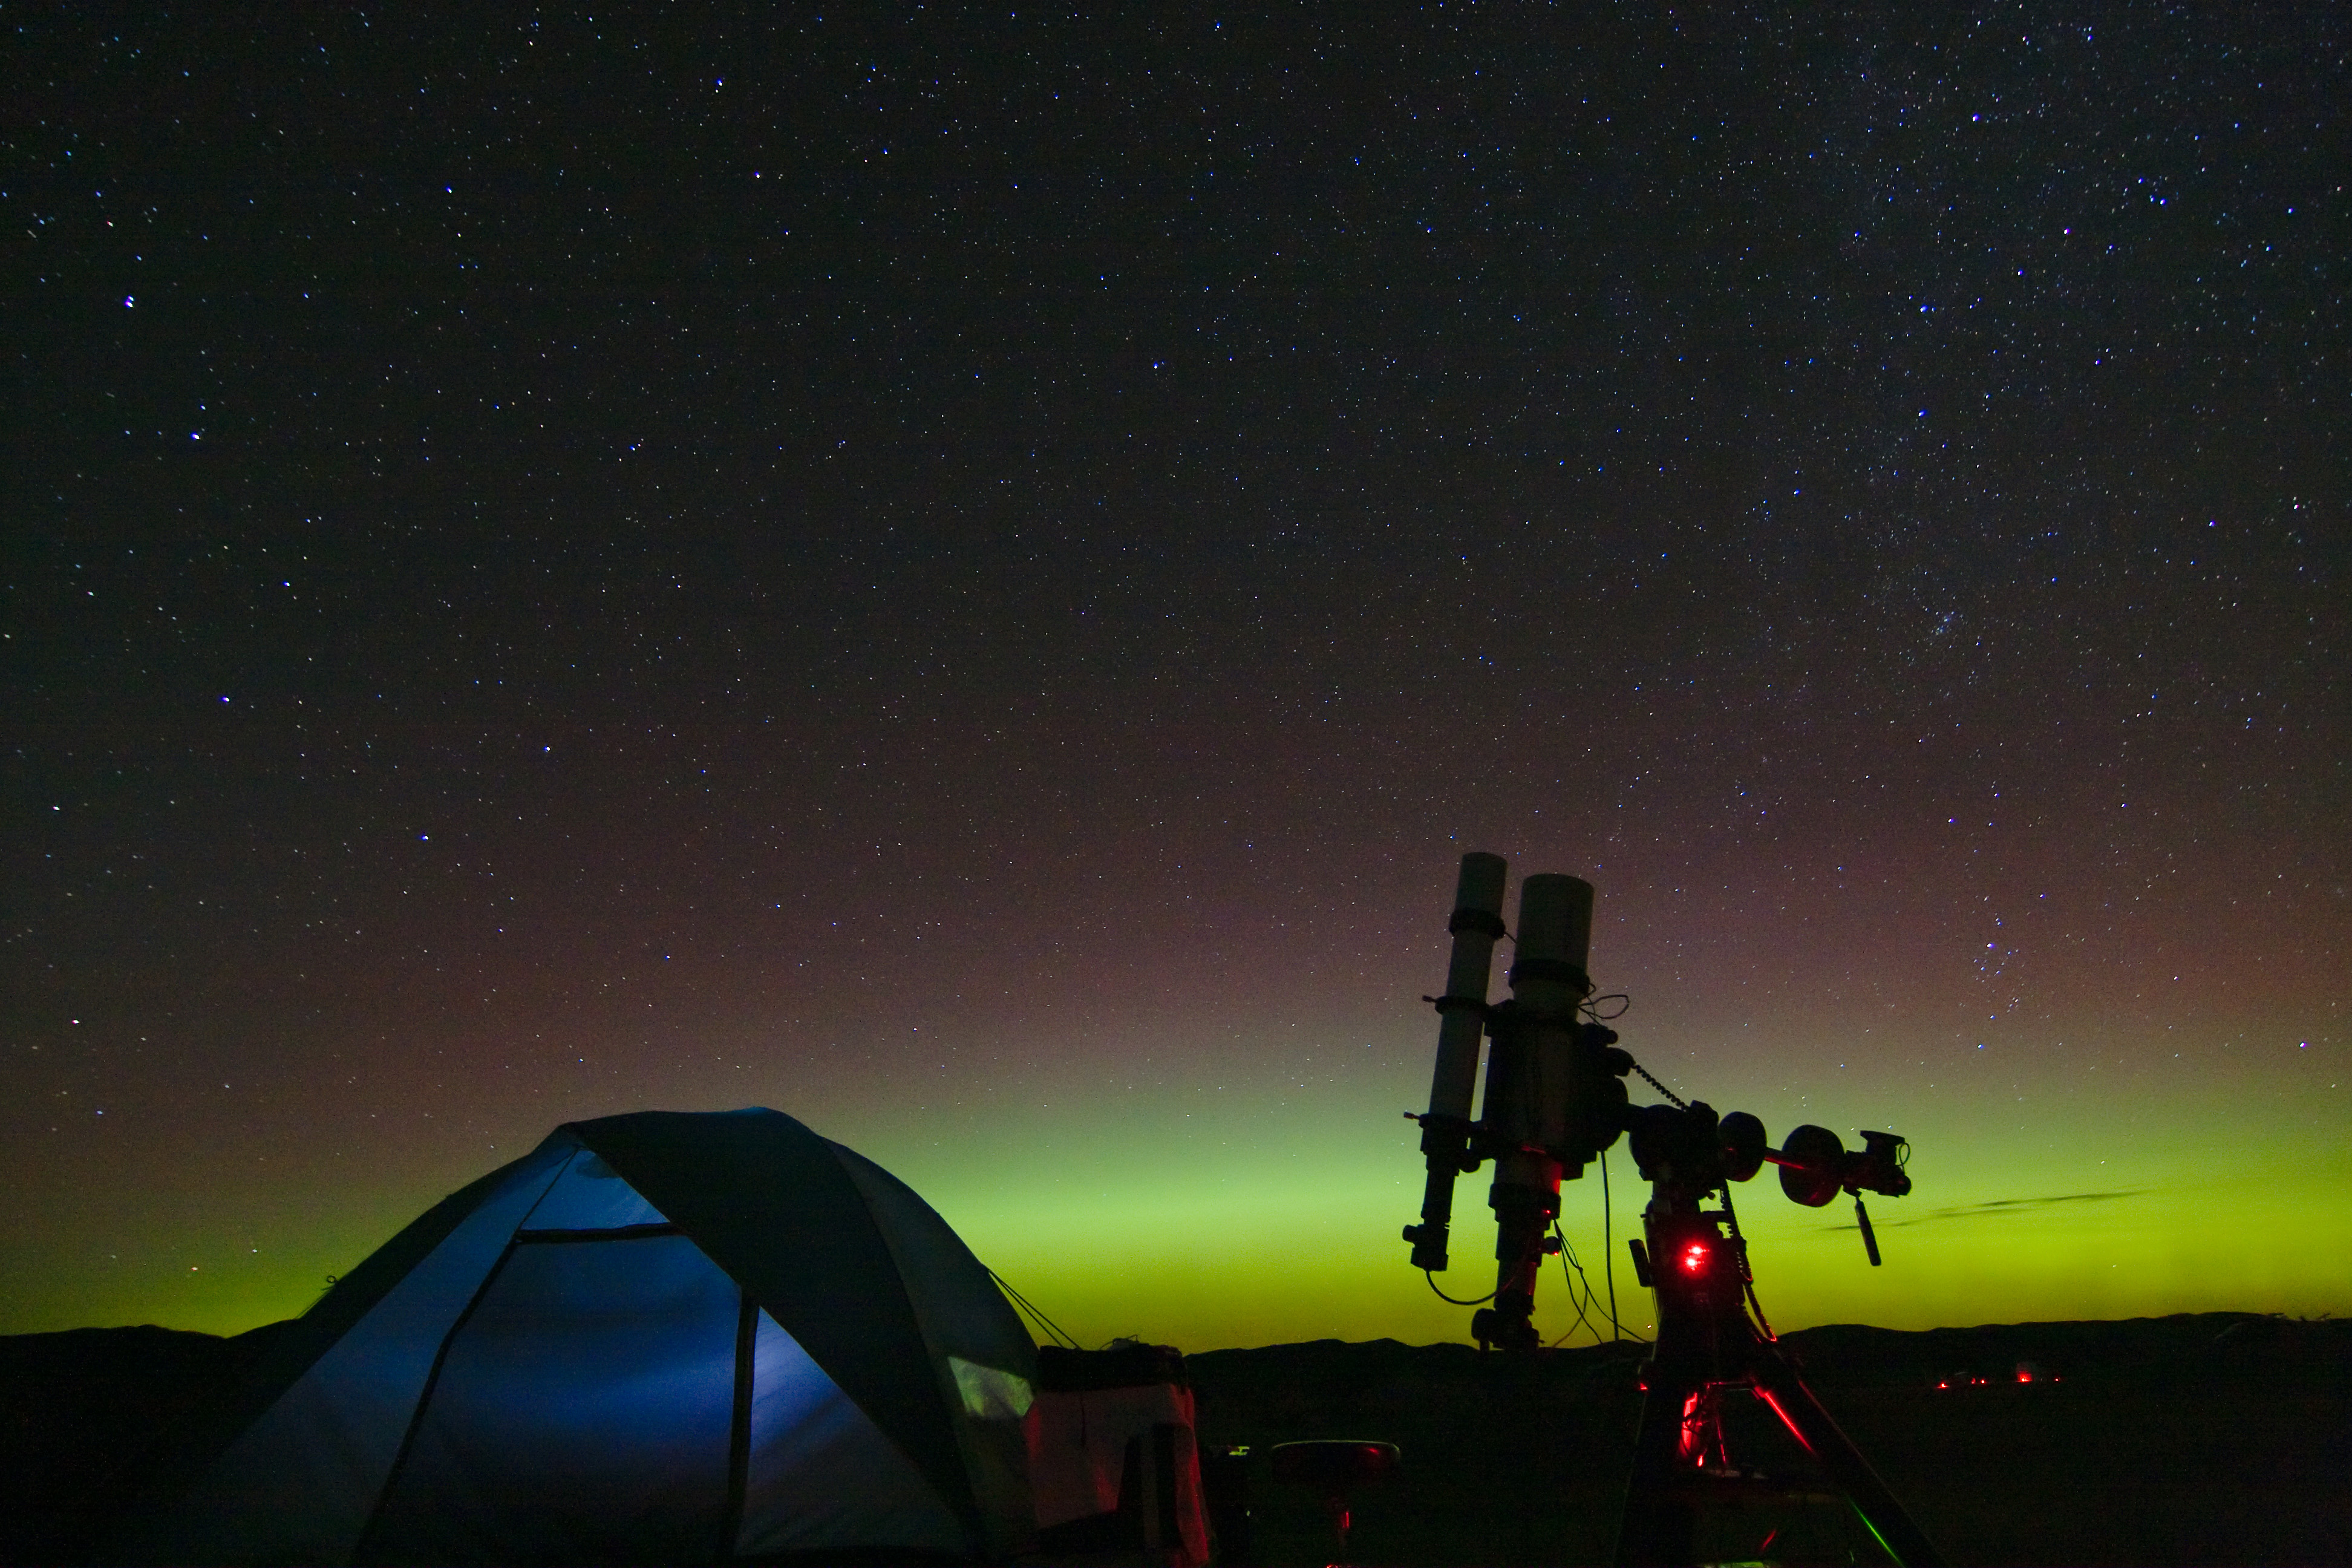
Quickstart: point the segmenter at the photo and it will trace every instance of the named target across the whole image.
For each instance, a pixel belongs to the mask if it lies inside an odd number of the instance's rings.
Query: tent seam
[[[411,1453],[451,1347],[515,1252],[517,1244],[511,1231],[507,1243],[441,1341],[417,1397],[417,1403],[365,1522],[353,1543],[349,1561],[358,1564],[377,1531],[394,1489]],[[518,1232],[579,1156],[582,1147],[575,1139],[575,1149],[551,1172],[546,1186],[516,1223]]]
[[[973,1458],[970,1437],[961,1416],[961,1390],[950,1399],[951,1384],[945,1367],[947,1353],[937,1343],[932,1326],[918,1310],[911,1314],[928,1365],[930,1382],[946,1414],[960,1464],[953,1493],[941,1499],[961,1518],[976,1557],[990,1557],[992,1543],[987,1512],[973,1479]],[[907,1261],[888,1226],[883,1225],[851,1166],[841,1158],[842,1146],[820,1137],[821,1143],[857,1195],[859,1208],[879,1237],[895,1270],[903,1280],[908,1276]]]
[[[441,1341],[419,1394],[415,1410],[366,1522],[354,1544],[351,1561],[359,1563],[378,1529],[393,1491],[412,1452],[455,1339],[460,1334],[518,1248],[511,1237],[499,1258]]]

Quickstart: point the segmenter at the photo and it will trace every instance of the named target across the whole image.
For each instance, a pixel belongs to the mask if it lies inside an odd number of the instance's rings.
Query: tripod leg
[[[1941,1568],[1942,1560],[1926,1536],[1793,1370],[1775,1354],[1758,1358],[1755,1390],[1820,1466],[1829,1479],[1845,1494],[1855,1511],[1889,1555],[1904,1568]]]
[[[1685,1421],[1694,1401],[1703,1396],[1699,1384],[1664,1373],[1652,1367],[1622,1514],[1614,1561],[1619,1568],[1678,1568],[1694,1561],[1696,1518],[1685,1475],[1684,1447]]]

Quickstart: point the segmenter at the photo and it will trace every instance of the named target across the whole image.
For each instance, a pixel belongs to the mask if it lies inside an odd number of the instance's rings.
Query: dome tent
[[[240,1401],[127,1523],[118,1557],[174,1563],[738,1563],[802,1555],[995,1560],[1025,1546],[1034,1528],[1022,1444],[1035,1347],[986,1271],[938,1215],[883,1169],[772,1110],[718,1113],[644,1112],[565,1125],[528,1155],[446,1198],[339,1282],[286,1335]]]

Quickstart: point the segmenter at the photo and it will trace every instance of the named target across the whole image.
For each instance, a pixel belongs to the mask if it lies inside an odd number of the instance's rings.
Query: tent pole
[[[757,1331],[760,1308],[748,1290],[741,1291],[735,1344],[733,1399],[730,1425],[728,1493],[722,1539],[715,1560],[722,1563],[730,1560],[740,1539],[746,1503],[751,1440],[751,1424],[755,1383]]]

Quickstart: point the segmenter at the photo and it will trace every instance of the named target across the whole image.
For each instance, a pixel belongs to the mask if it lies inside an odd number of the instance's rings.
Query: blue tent
[[[879,1167],[772,1110],[704,1114],[646,1112],[564,1125],[529,1155],[451,1194],[343,1279],[289,1332],[244,1397],[127,1523],[115,1554],[131,1561],[194,1563],[726,1563],[811,1555],[1002,1560],[1034,1534],[1020,1420],[1030,1405],[1035,1346],[981,1264],[922,1199]]]

